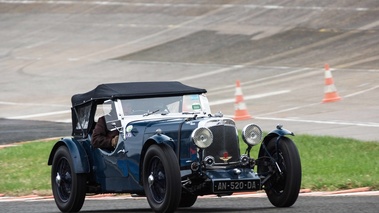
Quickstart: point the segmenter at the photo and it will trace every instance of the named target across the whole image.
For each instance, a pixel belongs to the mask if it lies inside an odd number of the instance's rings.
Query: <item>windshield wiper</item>
[[[200,114],[200,112],[182,112],[183,115],[187,115],[190,114],[188,115]]]
[[[148,113],[143,114],[143,117],[151,115],[161,110],[158,109],[150,112],[146,112]]]

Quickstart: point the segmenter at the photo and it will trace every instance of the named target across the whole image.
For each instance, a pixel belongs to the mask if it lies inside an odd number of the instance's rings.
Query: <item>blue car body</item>
[[[248,149],[244,155],[240,153],[240,143],[237,128],[233,119],[211,114],[204,95],[207,90],[192,87],[176,82],[135,82],[127,83],[103,84],[86,93],[74,95],[72,99],[72,121],[73,125],[72,136],[63,138],[56,143],[51,152],[48,162],[52,167],[51,179],[54,196],[58,207],[62,212],[79,211],[84,201],[85,193],[129,193],[147,196],[150,205],[155,212],[170,212],[181,206],[187,207],[193,205],[197,197],[208,194],[229,195],[241,191],[255,191],[263,189],[264,183],[269,179],[269,175],[260,175],[254,171],[254,167],[259,164],[266,168],[265,160],[260,161],[251,157],[250,152],[251,147],[260,141],[262,132],[259,127],[254,124],[247,125],[243,138],[247,138]],[[96,122],[95,118],[100,105],[104,104],[108,100],[112,101],[117,112],[116,121],[112,121],[112,125],[119,131],[119,140],[116,146],[111,150],[94,147],[92,143],[92,132]],[[272,138],[277,142],[293,133],[279,127],[266,137],[260,151],[261,156],[268,154],[267,148]],[[163,182],[163,189],[156,185],[160,179],[170,179],[169,174],[176,177],[179,191],[175,196],[167,195],[161,191],[169,190],[169,182]],[[122,112],[125,101],[130,101],[146,111],[132,116],[127,116]],[[156,153],[157,147],[170,152],[176,162],[166,162],[164,158],[165,152],[149,159],[150,153]],[[155,101],[164,104],[166,109],[153,111],[147,109]],[[163,168],[154,175],[154,168],[144,164],[147,159]],[[178,166],[179,170],[165,167],[165,163],[170,163],[171,167]],[[166,199],[177,199],[171,203]],[[272,167],[264,172],[270,173]],[[150,168],[149,172],[143,171]],[[76,201],[79,196],[81,201]],[[186,107],[184,102],[189,103]]]

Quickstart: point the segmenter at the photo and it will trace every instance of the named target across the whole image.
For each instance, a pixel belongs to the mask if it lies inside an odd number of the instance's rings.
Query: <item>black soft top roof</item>
[[[87,103],[91,101],[103,101],[108,99],[119,98],[140,98],[153,97],[172,96],[192,94],[197,94],[206,93],[206,90],[189,86],[176,81],[164,81],[160,82],[136,82],[114,83],[100,84],[94,89],[88,92],[81,94],[77,94],[73,96],[71,100],[73,106],[76,106]]]

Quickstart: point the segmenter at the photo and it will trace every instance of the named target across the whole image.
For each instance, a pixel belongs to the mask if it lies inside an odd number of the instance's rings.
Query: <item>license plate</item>
[[[231,192],[244,191],[248,191],[259,190],[260,188],[260,180],[221,180],[223,181],[216,180],[218,181],[213,181],[213,191],[214,193],[223,192]]]

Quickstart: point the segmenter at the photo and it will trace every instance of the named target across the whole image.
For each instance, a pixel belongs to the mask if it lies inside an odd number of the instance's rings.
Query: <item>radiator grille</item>
[[[211,155],[215,158],[215,164],[221,164],[230,163],[239,161],[240,156],[238,136],[236,132],[235,126],[229,125],[218,125],[216,126],[209,127],[213,134],[213,142],[204,152],[204,157]],[[226,156],[231,158],[226,161],[223,160]]]

